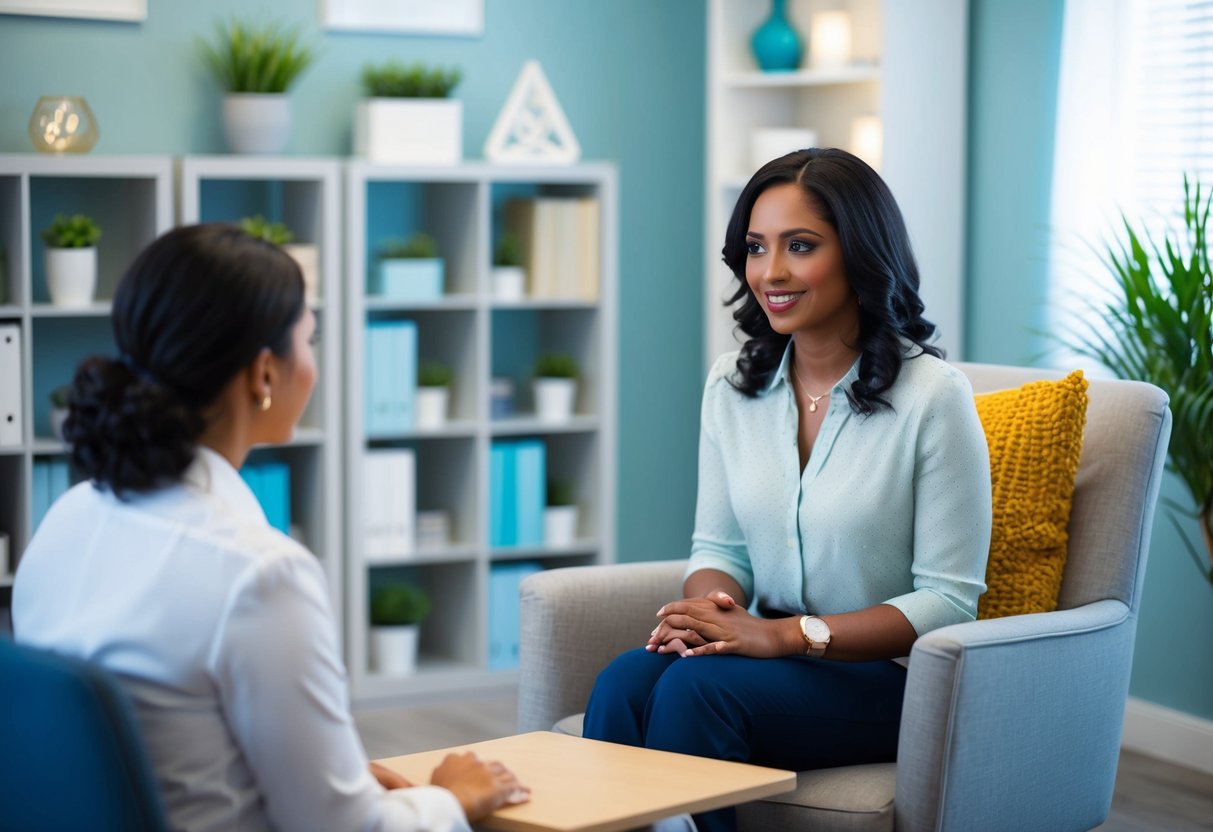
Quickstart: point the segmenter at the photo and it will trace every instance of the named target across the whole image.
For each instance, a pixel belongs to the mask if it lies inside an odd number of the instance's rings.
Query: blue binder
[[[516,443],[515,507],[517,528],[516,543],[520,546],[542,546],[544,542],[544,510],[546,503],[546,475],[545,444],[539,440],[524,440]]]

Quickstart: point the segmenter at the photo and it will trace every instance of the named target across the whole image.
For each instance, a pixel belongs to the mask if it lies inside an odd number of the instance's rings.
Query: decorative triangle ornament
[[[491,131],[484,147],[484,158],[496,163],[530,163],[573,164],[580,158],[580,147],[538,61],[529,60],[523,66],[507,100]]]

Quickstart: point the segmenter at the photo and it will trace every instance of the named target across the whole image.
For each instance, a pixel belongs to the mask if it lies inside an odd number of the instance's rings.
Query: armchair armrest
[[[1105,820],[1112,798],[1136,626],[1129,608],[1118,600],[1102,600],[1076,609],[971,622],[942,628],[920,637],[912,649],[899,741],[895,809],[898,830],[1089,829]]]
[[[685,560],[553,569],[526,577],[520,588],[520,655],[518,708],[518,731],[549,730],[558,719],[583,711],[598,673],[618,654],[644,645],[657,621],[654,614],[664,603],[680,597]]]

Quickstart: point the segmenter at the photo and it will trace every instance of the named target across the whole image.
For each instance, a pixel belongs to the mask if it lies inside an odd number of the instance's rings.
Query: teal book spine
[[[488,616],[488,669],[493,671],[504,670],[510,667],[510,649],[508,641],[509,617],[508,603],[512,576],[511,564],[494,564],[490,570],[488,599],[489,603]]]
[[[415,400],[417,381],[418,349],[418,333],[416,323],[409,321],[399,321],[395,330],[397,348],[394,353],[396,364],[393,381],[394,400],[396,407],[394,428],[401,431],[410,430],[415,425]]]
[[[492,445],[490,453],[490,545],[494,547],[503,547],[516,545],[517,541],[515,519],[516,515],[515,498],[516,489],[514,482],[515,454],[513,443],[497,442]]]
[[[516,480],[516,543],[521,546],[542,546],[544,541],[544,511],[546,500],[546,481],[545,444],[539,440],[525,440],[517,443]]]
[[[262,464],[260,473],[262,486],[261,501],[270,525],[289,536],[290,520],[290,471],[287,463],[273,462]]]

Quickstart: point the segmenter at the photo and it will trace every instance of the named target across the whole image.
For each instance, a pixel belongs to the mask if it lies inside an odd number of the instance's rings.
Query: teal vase
[[[786,11],[786,0],[772,0],[772,11],[769,17],[754,33],[751,40],[751,47],[757,63],[763,71],[790,71],[799,69],[802,51],[801,38],[787,20]]]

